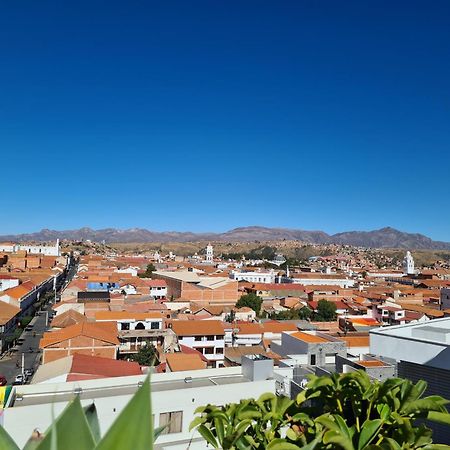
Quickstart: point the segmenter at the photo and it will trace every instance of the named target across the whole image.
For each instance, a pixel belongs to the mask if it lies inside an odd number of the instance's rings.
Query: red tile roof
[[[66,381],[73,381],[86,379],[101,378],[126,376],[137,375],[142,375],[141,369],[138,363],[111,359],[87,355],[77,353],[72,356],[72,365]]]

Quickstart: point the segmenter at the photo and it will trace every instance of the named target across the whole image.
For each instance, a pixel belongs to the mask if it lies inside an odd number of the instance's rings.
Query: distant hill
[[[80,229],[60,231],[45,229],[35,233],[0,236],[0,241],[15,241],[19,242],[32,241],[51,241],[57,239],[103,241],[109,243],[182,242],[205,241],[232,241],[236,242],[255,241],[297,240],[309,243],[322,244],[332,243],[365,247],[386,248],[421,249],[438,250],[436,249],[450,250],[450,243],[435,241],[421,234],[406,233],[389,227],[367,232],[361,231],[352,231],[330,235],[322,231],[312,231],[278,228],[269,228],[257,226],[235,228],[223,233],[199,233],[170,231],[166,232],[156,232],[140,228],[135,228],[124,230],[112,228],[97,230],[85,227]]]

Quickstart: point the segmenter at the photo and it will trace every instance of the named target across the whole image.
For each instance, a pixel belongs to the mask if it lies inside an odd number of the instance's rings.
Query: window
[[[207,336],[207,341],[213,341],[214,340],[214,336]]]
[[[145,329],[145,325],[141,322],[138,322],[135,327],[135,330],[143,330]]]
[[[159,329],[159,322],[151,322],[151,329]]]
[[[316,363],[316,356],[317,355],[314,354],[310,355],[310,363],[311,365],[315,365]]]
[[[224,349],[220,347],[218,348],[216,348],[216,354],[223,354]]]
[[[217,335],[216,338],[216,340],[223,340],[224,338],[224,336],[221,336]]]
[[[200,336],[195,336],[195,341],[201,341],[202,339],[202,337]]]
[[[125,323],[121,323],[121,330],[129,330],[130,328],[130,324],[126,322]]]
[[[180,433],[182,430],[182,425],[183,411],[173,411],[175,412],[160,413],[159,426],[167,426],[161,434]]]
[[[214,354],[214,348],[212,347],[208,347],[204,348],[204,354]]]

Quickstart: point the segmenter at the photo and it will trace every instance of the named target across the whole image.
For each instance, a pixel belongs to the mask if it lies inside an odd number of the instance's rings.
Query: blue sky
[[[259,225],[322,230],[332,233],[347,230],[367,230],[388,226],[426,234],[433,238],[450,241],[450,184],[447,176],[450,162],[450,3],[446,1],[258,1],[90,1],[70,2],[3,2],[0,17],[0,148],[2,173],[0,233],[31,232],[41,228],[68,229],[82,227],[144,227],[156,230],[222,231],[238,226]]]

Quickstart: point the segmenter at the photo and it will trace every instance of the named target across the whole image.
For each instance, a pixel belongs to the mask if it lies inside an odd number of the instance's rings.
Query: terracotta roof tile
[[[221,322],[216,320],[203,320],[197,321],[179,320],[175,320],[171,322],[171,327],[175,333],[179,336],[195,336],[218,335],[224,335],[224,330],[223,326]]]

